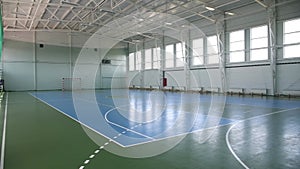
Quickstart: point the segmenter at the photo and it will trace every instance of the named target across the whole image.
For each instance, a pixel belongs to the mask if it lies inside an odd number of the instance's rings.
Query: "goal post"
[[[71,78],[65,77],[63,78],[62,79],[62,91],[80,90],[81,90],[81,78]]]

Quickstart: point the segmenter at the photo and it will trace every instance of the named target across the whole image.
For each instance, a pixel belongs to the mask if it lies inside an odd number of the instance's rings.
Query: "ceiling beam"
[[[53,12],[49,9],[47,7],[46,10],[52,15],[48,18],[50,18],[56,17],[58,19],[56,16],[56,14],[60,8],[58,5],[58,8],[57,6]],[[48,20],[45,24],[48,28],[48,24],[51,22]]]
[[[91,15],[95,12],[96,12],[96,11],[99,7],[103,5],[106,0],[103,0],[97,4],[94,8],[94,9],[87,13],[83,16],[82,17],[83,20],[87,17]],[[105,14],[106,16],[106,12],[104,12],[101,16],[97,18],[98,20],[101,19]],[[93,24],[97,22],[94,22],[95,20],[89,23]]]
[[[134,2],[129,1],[127,1],[131,3],[131,5],[129,5],[125,8],[119,12],[114,15],[113,15],[107,19],[108,20],[103,21],[104,25],[118,17],[127,10],[135,6],[135,8],[137,8],[136,6],[137,4],[132,3]],[[112,9],[113,10],[118,7],[123,3],[125,2],[124,0],[114,6]],[[153,2],[158,1],[156,0],[148,2],[145,5],[145,2],[142,6],[142,0],[140,5],[139,7],[148,5],[149,4]],[[104,15],[102,15],[92,22],[93,23],[95,23],[103,17],[106,13],[104,13]],[[82,29],[80,30],[83,30],[87,29],[86,27]],[[96,29],[95,27],[94,29]]]
[[[35,10],[35,12],[32,18],[29,28],[29,30],[32,30],[32,28],[35,28],[35,24],[36,26],[35,22],[36,18],[37,20],[37,15],[40,9],[41,4],[42,0],[40,0]]]
[[[71,23],[71,21],[73,21],[76,17],[80,17],[79,16],[84,9],[88,8],[88,4],[89,5],[93,2],[95,2],[93,0],[89,0],[85,5],[85,7],[81,9],[69,20],[70,22],[65,23],[62,27],[63,30],[67,25]],[[101,2],[105,1],[106,0],[102,0]],[[72,26],[73,25],[69,26],[72,27]]]
[[[39,4],[42,5],[46,5],[50,7],[70,7],[71,5],[56,3],[50,3],[52,2],[46,3],[40,3],[40,2],[41,0],[37,0],[40,1],[38,2],[34,1],[27,1],[11,0],[2,0],[3,4],[8,3],[23,4],[28,4],[36,6]],[[74,6],[74,8],[83,8],[88,10],[92,10],[93,9],[92,7],[88,7],[80,5],[76,5],[78,6]]]
[[[28,12],[26,17],[29,18],[30,18],[30,16],[32,12],[34,5],[35,4],[31,4],[30,7],[29,11]],[[29,21],[28,19],[25,23],[26,27],[27,25],[29,22]]]
[[[268,6],[260,0],[255,0],[255,2],[256,2],[260,5],[265,8],[269,7]]]
[[[74,9],[75,5],[73,6],[72,6],[62,15],[60,19],[64,20],[66,17],[66,15],[67,17],[69,13]],[[57,23],[51,28],[56,29],[57,27],[60,23]],[[74,2],[75,4],[79,3],[80,0],[78,0]]]

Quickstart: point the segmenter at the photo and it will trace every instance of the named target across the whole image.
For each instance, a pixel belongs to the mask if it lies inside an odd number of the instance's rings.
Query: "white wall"
[[[281,93],[287,94],[292,93],[300,94],[300,74],[299,76],[300,70],[300,64],[281,64],[283,65],[278,65],[278,75],[277,79],[278,87],[278,91]]]
[[[7,40],[5,40],[4,43],[2,61],[3,59],[3,77],[5,81],[5,89],[8,90],[14,90],[12,89],[21,90],[33,90],[35,85],[34,78],[34,45],[31,43],[18,42]]]
[[[111,64],[102,64],[101,67],[102,87],[103,88],[127,88],[128,86],[127,82],[126,65],[126,51],[123,49],[115,49],[110,51],[109,51],[105,59],[111,60]]]
[[[227,88],[230,89],[238,88],[242,88],[249,91],[250,93],[251,89],[272,89],[272,77],[271,70],[270,66],[253,66],[249,67],[239,67],[227,68],[226,71]]]
[[[40,43],[24,42],[5,39],[3,57],[3,75],[5,82],[5,89],[9,91],[43,90],[58,90],[62,88],[62,78],[67,77],[72,77],[72,72],[77,58],[80,53],[81,48],[62,46],[58,46],[47,44],[40,48]],[[91,75],[82,74],[81,80],[82,88],[91,88],[93,85],[96,88],[108,88],[112,80],[113,74],[117,76],[118,82],[116,87],[122,87],[126,86],[126,50],[121,48],[112,49],[107,53],[105,57],[112,60],[111,64],[105,65],[101,68],[101,63],[90,62],[88,57],[99,57],[99,52],[95,52],[94,48],[91,48],[84,58],[85,62],[81,66],[82,70],[80,71],[84,72],[84,69],[88,69],[92,66],[96,66],[99,67],[95,77],[91,77]],[[95,78],[95,84],[88,84],[90,78]],[[101,76],[101,70],[105,74]],[[97,51],[102,50],[98,48]]]

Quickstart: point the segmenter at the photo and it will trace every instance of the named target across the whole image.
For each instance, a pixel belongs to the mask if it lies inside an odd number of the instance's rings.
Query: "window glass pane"
[[[292,46],[288,46],[284,47],[284,58],[287,58],[300,57],[300,55],[299,48],[300,50],[300,45],[290,45]]]
[[[161,53],[159,52],[161,52],[159,47],[157,48],[153,48],[153,69],[157,69],[160,68],[160,64],[161,56],[160,58]]]
[[[192,65],[200,65],[204,64],[203,60],[203,56],[194,56],[192,61]]]
[[[296,44],[298,43],[300,43],[300,19],[294,19],[296,20],[285,21],[284,24],[284,35],[283,40],[285,45],[289,45],[289,46],[284,46],[283,51],[283,58],[289,58],[300,57],[299,48],[300,48],[300,44]],[[288,44],[294,44],[296,45],[290,45]]]
[[[207,53],[208,55],[217,54],[218,52],[217,46],[208,46],[207,49]]]
[[[231,32],[230,35],[230,43],[240,41],[244,41],[244,30],[240,30],[240,31]]]
[[[215,35],[213,36],[211,36],[207,38],[207,46],[212,46],[217,45],[217,36]]]
[[[250,55],[250,59],[251,61],[266,60],[268,59],[268,48],[267,50],[268,44],[268,29],[267,25],[262,26],[253,28],[250,29],[250,49],[251,47]],[[266,48],[264,49],[254,49],[256,48]]]
[[[183,67],[184,65],[184,63],[182,59],[176,59],[176,67]]]
[[[251,50],[250,53],[250,59],[251,61],[266,60],[268,59],[268,49],[258,49],[254,50]]]
[[[236,42],[230,43],[230,51],[244,50],[244,45],[245,47],[244,41],[240,41]]]
[[[231,51],[230,56],[229,60],[230,58],[230,62],[244,62],[245,60],[245,55],[244,51],[239,51],[237,52],[232,52]]]
[[[296,20],[292,20],[284,22],[284,33],[289,33],[293,32],[300,31],[300,19],[294,19]]]
[[[212,55],[208,56],[208,64],[220,63],[219,62],[218,55]]]
[[[166,58],[165,63],[165,67],[168,68],[174,67],[174,46],[173,44],[171,45],[167,45],[166,48],[166,56],[165,56]]]
[[[185,50],[184,51],[185,47],[185,43],[177,43],[176,46],[176,67],[182,67],[184,65],[184,61],[185,53],[184,54]]]
[[[184,56],[184,52],[185,52],[183,49],[183,45],[182,47],[181,43],[177,43],[176,46],[176,58],[180,59],[181,57],[181,60]]]
[[[193,45],[192,43],[193,47],[193,50],[192,65],[200,65],[204,64],[203,59],[204,61],[203,57],[204,53],[203,42],[203,38],[199,38],[201,39],[196,39],[192,41]]]
[[[268,38],[258,38],[260,39],[255,39],[251,40],[251,45],[250,43],[251,49],[257,48],[268,47]]]
[[[193,49],[193,55],[194,57],[203,56],[203,48],[195,48],[197,49]]]
[[[174,57],[174,45],[167,45],[166,48],[166,59],[173,59]]]
[[[134,53],[130,53],[129,56],[129,71],[133,71],[134,69],[134,65],[135,67],[134,62]]]
[[[251,39],[259,38],[263,37],[267,37],[268,35],[268,27],[265,25],[263,26],[252,28],[250,29]]]
[[[194,50],[196,48],[203,48],[203,38],[199,38],[201,39],[197,39],[193,40],[193,46]]]
[[[217,36],[215,35],[213,36],[211,36],[207,38],[207,53],[208,55],[212,55],[213,53],[213,55],[218,53],[217,42],[218,44],[217,40]]]
[[[152,54],[151,56],[152,52],[151,49],[146,49],[145,52],[145,69],[151,69],[152,67]]]
[[[137,51],[139,52],[136,52],[136,70],[141,70],[141,61],[142,63],[141,58],[141,51]]]
[[[296,33],[285,34],[284,37],[284,44],[286,44],[299,43],[300,41],[300,32],[296,32]]]
[[[154,63],[153,61],[153,69],[159,69],[160,67],[160,62],[159,61],[155,61]]]

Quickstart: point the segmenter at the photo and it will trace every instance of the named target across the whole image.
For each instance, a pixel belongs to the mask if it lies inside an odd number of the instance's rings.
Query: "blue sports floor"
[[[297,108],[300,105],[298,101],[293,101],[273,99],[266,99],[246,97],[214,95],[203,95],[188,93],[178,93],[154,91],[148,91],[119,89],[117,90],[106,90],[86,91],[68,92],[54,91],[32,92],[30,94],[43,102],[76,121],[120,145],[124,147],[127,147],[154,141],[187,134],[193,132],[227,125],[239,122],[241,119],[237,116],[224,117],[223,112],[227,105],[233,105],[237,107],[245,106],[260,109],[276,108],[285,109]],[[245,108],[245,112],[239,113],[247,113]]]

